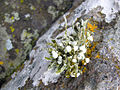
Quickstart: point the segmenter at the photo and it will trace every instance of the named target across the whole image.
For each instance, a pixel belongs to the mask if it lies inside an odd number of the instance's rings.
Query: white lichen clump
[[[25,18],[30,18],[30,14],[29,13],[25,15]]]
[[[52,52],[53,59],[54,57],[56,59],[58,56],[57,52],[53,51]]]
[[[53,47],[52,48],[48,48],[48,51],[50,55],[50,57],[46,57],[47,60],[51,60],[51,62],[49,66],[49,68],[51,68],[55,70],[57,74],[58,72],[59,74],[63,72],[64,70],[66,74],[66,77],[70,77],[69,76],[73,77],[77,77],[81,74],[86,70],[86,66],[90,61],[90,57],[87,56],[87,49],[89,48],[89,44],[93,42],[93,29],[97,28],[96,27],[95,24],[93,27],[92,24],[88,23],[88,20],[85,21],[81,20],[81,22],[79,21],[72,26],[75,32],[73,34],[69,34],[68,36],[67,31],[67,26],[66,27],[65,36],[63,37],[62,38],[60,43],[57,43],[56,40],[52,40],[52,43],[48,43],[48,44]],[[66,19],[65,17],[66,26],[67,24]]]
[[[10,14],[6,13],[5,14],[5,20],[4,21],[11,24],[11,23],[15,23],[13,22],[20,20],[19,13],[14,11]]]

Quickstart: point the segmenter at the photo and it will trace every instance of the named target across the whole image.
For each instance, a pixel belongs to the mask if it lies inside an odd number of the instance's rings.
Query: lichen
[[[4,64],[3,63],[3,61],[0,61],[0,65]]]
[[[3,21],[11,24],[15,22],[16,21],[20,20],[19,13],[14,11],[10,14],[6,13],[5,14],[4,18],[6,19]]]
[[[24,54],[25,54],[31,50],[32,48],[32,44],[35,42],[39,35],[38,32],[38,30],[34,30],[34,33],[30,33],[31,29],[29,28],[26,30],[24,29],[21,35],[21,41],[23,44],[25,49]]]
[[[59,11],[58,12],[54,6],[49,6],[48,9],[48,13],[52,15],[52,19],[54,20],[58,15]]]
[[[25,15],[25,18],[30,18],[30,14],[29,13]]]
[[[12,43],[10,39],[6,40],[6,48],[7,50],[11,50],[13,47]]]
[[[30,10],[36,10],[35,5],[34,7],[31,3]]]
[[[62,73],[64,70],[66,73],[66,77],[77,77],[86,71],[87,67],[86,69],[87,64],[90,62],[91,54],[91,52],[94,51],[95,47],[95,44],[91,49],[91,44],[93,41],[94,30],[98,27],[94,25],[93,25],[88,22],[88,20],[85,21],[83,20],[80,21],[80,20],[73,24],[72,26],[74,30],[74,33],[70,34],[67,33],[67,21],[65,17],[65,23],[66,21],[65,27],[66,31],[65,32],[65,36],[63,37],[62,38],[60,43],[56,42],[56,40],[52,40],[52,43],[49,43],[47,44],[51,46],[51,48],[48,48],[48,51],[50,55],[50,57],[44,57],[48,60],[51,60],[51,62],[49,66],[49,68],[51,68],[55,69],[56,73]]]
[[[6,46],[8,47],[10,46],[6,45],[7,42],[8,39],[9,41],[10,37],[6,31],[6,28],[1,26],[0,24],[0,58],[2,61],[4,57],[5,58],[7,51],[7,50]]]
[[[20,0],[20,3],[23,3],[24,1],[25,0]]]
[[[11,32],[14,32],[15,30],[16,29],[12,27],[14,26],[10,26]]]
[[[15,49],[15,51],[18,55],[19,53],[19,49]]]

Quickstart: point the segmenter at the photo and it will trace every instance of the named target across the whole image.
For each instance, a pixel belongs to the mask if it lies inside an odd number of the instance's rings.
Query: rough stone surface
[[[32,48],[35,44],[35,43],[39,36],[43,35],[43,33],[45,33],[53,22],[61,15],[68,10],[72,6],[73,0],[64,0],[57,2],[53,0],[0,0],[0,23],[0,61],[3,61],[4,65],[0,65],[0,88],[3,82],[10,80],[10,75],[14,72],[15,72],[19,69],[21,69],[21,66],[24,67],[23,63],[24,61],[29,59],[28,56],[29,52],[33,49]],[[49,7],[54,7],[52,8],[49,11]],[[6,45],[7,43],[7,47]]]
[[[2,90],[15,90],[19,88],[21,90],[27,89],[28,90],[39,90],[43,89],[48,90],[46,89],[55,90],[53,89],[62,90],[119,90],[120,88],[120,70],[118,66],[120,67],[120,40],[119,42],[120,36],[119,37],[120,27],[120,11],[119,6],[120,8],[120,2],[119,0],[115,0],[111,1],[107,0],[104,2],[96,0],[87,0],[84,2],[74,10],[71,9],[68,13],[65,14],[67,18],[68,22],[68,25],[70,25],[78,19],[76,18],[84,18],[82,19],[94,18],[92,19],[99,23],[97,23],[99,30],[95,32],[94,39],[95,37],[94,41],[98,43],[95,49],[95,52],[92,53],[93,57],[92,56],[91,61],[88,65],[88,70],[82,75],[77,78],[65,78],[64,73],[60,75],[56,75],[53,70],[48,70],[47,68],[49,64],[50,63],[43,58],[48,55],[46,48],[48,47],[46,44],[48,41],[49,43],[52,38],[56,38],[55,39],[59,36],[64,34],[64,31],[61,29],[64,29],[64,20],[62,16],[42,37],[40,37],[35,46],[30,54],[30,60],[25,62],[24,68],[20,71],[13,74],[13,78],[4,86],[3,86]],[[100,58],[95,58],[98,53],[100,54]],[[72,33],[72,29],[68,28],[68,32]],[[111,9],[112,7],[113,11],[112,13]],[[59,5],[58,2],[57,5]],[[108,4],[109,1],[109,6]],[[108,10],[107,12],[105,11]],[[46,84],[47,86],[44,85]]]

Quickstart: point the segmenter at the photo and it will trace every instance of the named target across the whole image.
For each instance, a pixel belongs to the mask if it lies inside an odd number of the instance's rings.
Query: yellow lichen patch
[[[95,58],[100,58],[100,54],[98,52]]]
[[[12,15],[11,20],[14,20],[14,16],[13,17]]]
[[[87,50],[87,54],[89,54],[89,56],[92,52],[92,51],[89,47]]]
[[[15,49],[15,51],[18,55],[19,53],[19,49]]]
[[[91,51],[94,51],[96,46],[93,46],[91,49]]]
[[[120,70],[120,67],[116,65],[115,67]]]
[[[23,3],[24,1],[25,0],[20,0],[20,3]]]
[[[114,49],[113,45],[111,48],[112,49]]]
[[[91,47],[93,45],[91,43],[87,46]]]
[[[93,48],[92,46],[91,50],[94,51],[96,46],[98,43],[97,42],[93,42]]]
[[[95,47],[98,43],[99,42],[93,42],[93,44]]]
[[[0,61],[0,65],[4,64],[3,63],[3,61]]]
[[[5,52],[7,49],[8,48],[4,48]]]
[[[87,56],[87,58],[91,58],[92,56],[92,52],[96,51],[95,50],[95,48],[98,43],[97,42],[93,42],[93,46],[91,43],[87,46],[90,48],[87,48],[86,58]]]
[[[13,35],[13,39],[15,37],[14,33]]]
[[[113,40],[113,38],[110,38],[110,40]]]
[[[84,67],[82,72],[84,73],[86,71],[86,67]]]
[[[82,66],[80,67],[81,71],[84,67]]]
[[[14,26],[10,26],[11,32],[14,32],[15,30],[16,29],[12,27]]]
[[[86,44],[88,42],[88,38],[85,42]]]
[[[83,66],[85,62],[83,59],[82,62]]]
[[[93,25],[89,23],[88,22],[87,27],[90,31],[95,32],[94,30],[98,27],[94,25],[96,24]]]
[[[66,78],[70,78],[70,75],[66,75]]]

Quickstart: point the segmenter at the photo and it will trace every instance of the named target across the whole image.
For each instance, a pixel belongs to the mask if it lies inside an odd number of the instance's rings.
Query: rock
[[[86,0],[74,10],[72,10],[68,11],[65,15],[66,15],[68,21],[68,25],[69,26],[79,18],[86,19],[92,18],[93,21],[96,21],[98,26],[100,30],[96,31],[94,37],[96,42],[98,42],[98,43],[96,47],[95,52],[92,53],[93,56],[88,66],[88,70],[82,75],[81,75],[77,78],[65,78],[64,73],[60,75],[57,75],[54,70],[48,70],[49,61],[46,61],[44,57],[49,55],[45,49],[49,47],[45,44],[50,41],[50,40],[54,38],[59,42],[60,41],[56,39],[58,36],[64,35],[64,27],[65,23],[63,17],[62,17],[56,21],[48,31],[44,35],[40,37],[30,54],[30,60],[25,62],[24,64],[25,64],[24,68],[19,72],[17,72],[17,75],[4,86],[1,90],[15,90],[19,88],[20,90],[27,89],[57,89],[64,90],[62,89],[77,90],[104,90],[108,90],[112,89],[113,90],[119,88],[120,78],[119,74],[120,72],[119,68],[120,66],[120,61],[119,63],[120,58],[119,56],[120,52],[119,48],[120,48],[119,36],[120,24],[120,19],[119,14],[120,8],[120,1],[118,0],[109,1],[109,0],[104,1],[92,0]],[[72,28],[68,27],[68,31],[72,34]],[[99,53],[100,54],[99,58],[95,56]],[[42,81],[43,83],[40,82]]]
[[[18,1],[12,0],[3,0],[5,1],[1,1],[0,6],[1,6],[0,9],[1,13],[0,14],[0,61],[3,61],[4,64],[0,65],[0,67],[3,67],[4,69],[5,70],[0,70],[0,82],[2,81],[6,81],[10,80],[11,74],[20,70],[21,68],[22,70],[21,66],[24,67],[24,61],[29,59],[29,53],[32,49],[36,42],[38,38],[39,37],[45,33],[53,22],[61,15],[65,13],[72,5],[73,0],[61,0],[63,1],[61,4],[60,2],[58,7],[56,7],[58,4],[54,3],[54,0],[16,0]],[[48,7],[50,6],[54,7],[55,11],[51,13],[48,12]],[[53,13],[54,15],[57,11],[58,12],[56,16],[53,17]],[[2,84],[3,83],[0,83],[0,88]],[[62,4],[64,3],[69,3],[67,4]],[[61,8],[57,8],[60,7],[63,7]]]

